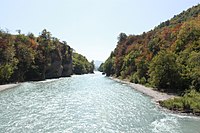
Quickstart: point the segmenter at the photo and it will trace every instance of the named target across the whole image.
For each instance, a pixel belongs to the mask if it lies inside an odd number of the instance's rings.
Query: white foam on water
[[[184,113],[180,114],[182,113],[176,113],[178,114],[172,113],[169,115],[180,118],[181,119],[185,119],[185,118],[189,119],[193,119],[200,120],[200,117],[199,116],[195,116],[191,114],[192,115],[188,114],[190,115]]]
[[[60,79],[61,78],[56,78],[58,79],[47,79],[42,81],[38,81],[38,83],[44,83],[56,81]]]
[[[152,129],[153,127],[152,132],[157,133],[182,133],[180,132],[181,131],[177,132],[180,126],[178,122],[177,118],[171,116],[165,115],[165,117],[160,119],[158,119],[154,121],[151,123],[151,125]]]

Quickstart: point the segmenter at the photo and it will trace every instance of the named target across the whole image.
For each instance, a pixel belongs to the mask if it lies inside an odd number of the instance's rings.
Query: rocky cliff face
[[[73,74],[72,67],[72,48],[71,50],[70,46],[68,46],[64,45],[62,51],[62,59],[63,57],[62,64],[63,68],[62,75],[64,77],[68,77],[72,75]]]
[[[51,58],[50,64],[47,68],[46,72],[45,73],[45,77],[48,78],[57,78],[61,76],[63,70],[62,63],[62,59],[60,51],[56,50],[55,49],[52,53],[51,51],[51,56],[50,60]]]
[[[72,54],[71,51],[72,51],[70,47],[66,45],[61,44],[63,45],[62,46],[59,50],[58,48],[51,52],[50,64],[47,68],[46,72],[45,73],[45,78],[49,79],[50,78],[58,78],[62,76],[64,77],[68,77],[71,76],[72,72],[72,56],[71,58]]]
[[[72,71],[72,61],[63,65],[62,77],[67,77],[71,76],[73,72]]]

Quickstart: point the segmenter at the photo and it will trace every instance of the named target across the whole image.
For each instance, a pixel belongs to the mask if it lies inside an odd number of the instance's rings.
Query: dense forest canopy
[[[73,56],[73,50],[65,41],[61,42],[58,38],[52,37],[51,33],[45,29],[44,29],[38,37],[36,37],[31,33],[26,35],[22,34],[20,30],[18,30],[19,35],[11,35],[11,34],[0,29],[0,84],[3,84],[13,82],[19,82],[33,80],[43,80],[49,78],[57,78],[63,76],[69,76],[76,72],[78,68],[73,68],[72,61],[73,63],[72,56],[76,63],[76,57]],[[93,72],[92,68],[93,64],[89,63],[86,58],[80,58],[79,61],[79,65],[82,67],[79,74],[91,73]],[[85,64],[89,67],[85,70]]]

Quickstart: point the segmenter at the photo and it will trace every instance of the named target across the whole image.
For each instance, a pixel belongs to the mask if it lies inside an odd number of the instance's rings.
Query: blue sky
[[[200,0],[0,0],[1,6],[0,10],[1,14],[0,21],[0,29],[8,29],[10,33],[16,34],[16,29],[21,29],[22,33],[32,32],[37,36],[45,28],[52,33],[53,36],[58,38],[62,41],[67,41],[67,43],[79,53],[83,54],[85,56],[90,60],[99,60],[104,61],[109,56],[111,51],[115,49],[119,33],[123,32],[127,34],[140,34],[145,31],[149,31],[162,22],[173,17],[175,15],[191,7],[200,3]]]

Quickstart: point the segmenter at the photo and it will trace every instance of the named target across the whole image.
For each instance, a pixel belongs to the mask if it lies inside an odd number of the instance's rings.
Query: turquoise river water
[[[185,116],[173,114],[160,108],[152,101],[150,97],[146,96],[126,85],[112,80],[98,73],[94,74],[83,75],[37,82],[29,82],[23,83],[19,86],[14,88],[5,90],[0,92],[0,133],[96,133],[170,133],[200,133],[200,119],[196,117]]]

